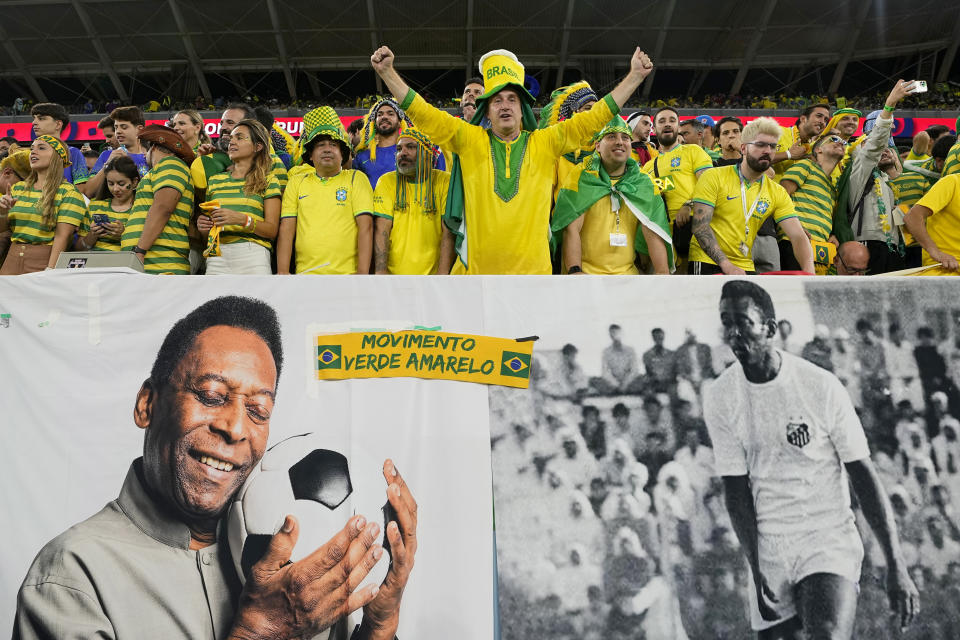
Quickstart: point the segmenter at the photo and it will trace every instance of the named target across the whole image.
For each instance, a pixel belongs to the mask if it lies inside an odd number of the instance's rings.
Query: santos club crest
[[[808,425],[804,422],[796,422],[792,421],[786,425],[786,438],[789,443],[801,449],[810,442],[810,431]]]

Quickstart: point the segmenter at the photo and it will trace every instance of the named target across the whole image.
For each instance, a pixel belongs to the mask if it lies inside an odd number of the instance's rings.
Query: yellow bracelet
[[[256,234],[256,229],[257,221],[254,217],[251,230],[251,233]]]

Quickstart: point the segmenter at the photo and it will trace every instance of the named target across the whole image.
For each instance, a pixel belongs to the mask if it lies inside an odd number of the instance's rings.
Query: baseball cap
[[[716,123],[713,118],[708,115],[697,115],[694,119],[700,122],[705,126],[714,127]]]

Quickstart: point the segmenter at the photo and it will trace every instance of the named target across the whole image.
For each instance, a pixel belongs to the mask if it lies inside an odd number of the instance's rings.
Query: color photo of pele
[[[797,291],[788,295],[782,279],[722,280],[703,293],[704,312],[671,319],[661,312],[612,307],[606,320],[610,341],[580,334],[536,353],[531,390],[492,390],[491,410],[501,626],[504,639],[641,639],[950,638],[960,621],[955,605],[960,591],[960,304],[954,309],[944,283],[907,284],[891,280],[856,288],[842,281],[790,283]],[[604,345],[581,353],[576,344]],[[600,365],[597,371],[584,370],[593,359]],[[651,342],[636,344],[645,332]]]

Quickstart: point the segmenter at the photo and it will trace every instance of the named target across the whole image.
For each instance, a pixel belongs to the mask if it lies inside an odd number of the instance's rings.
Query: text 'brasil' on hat
[[[498,49],[486,53],[480,58],[479,67],[484,83],[484,94],[478,97],[478,101],[488,99],[503,89],[509,86],[517,91],[521,98],[531,104],[535,102],[534,98],[524,86],[525,76],[524,66],[519,61],[515,54],[505,49]]]

